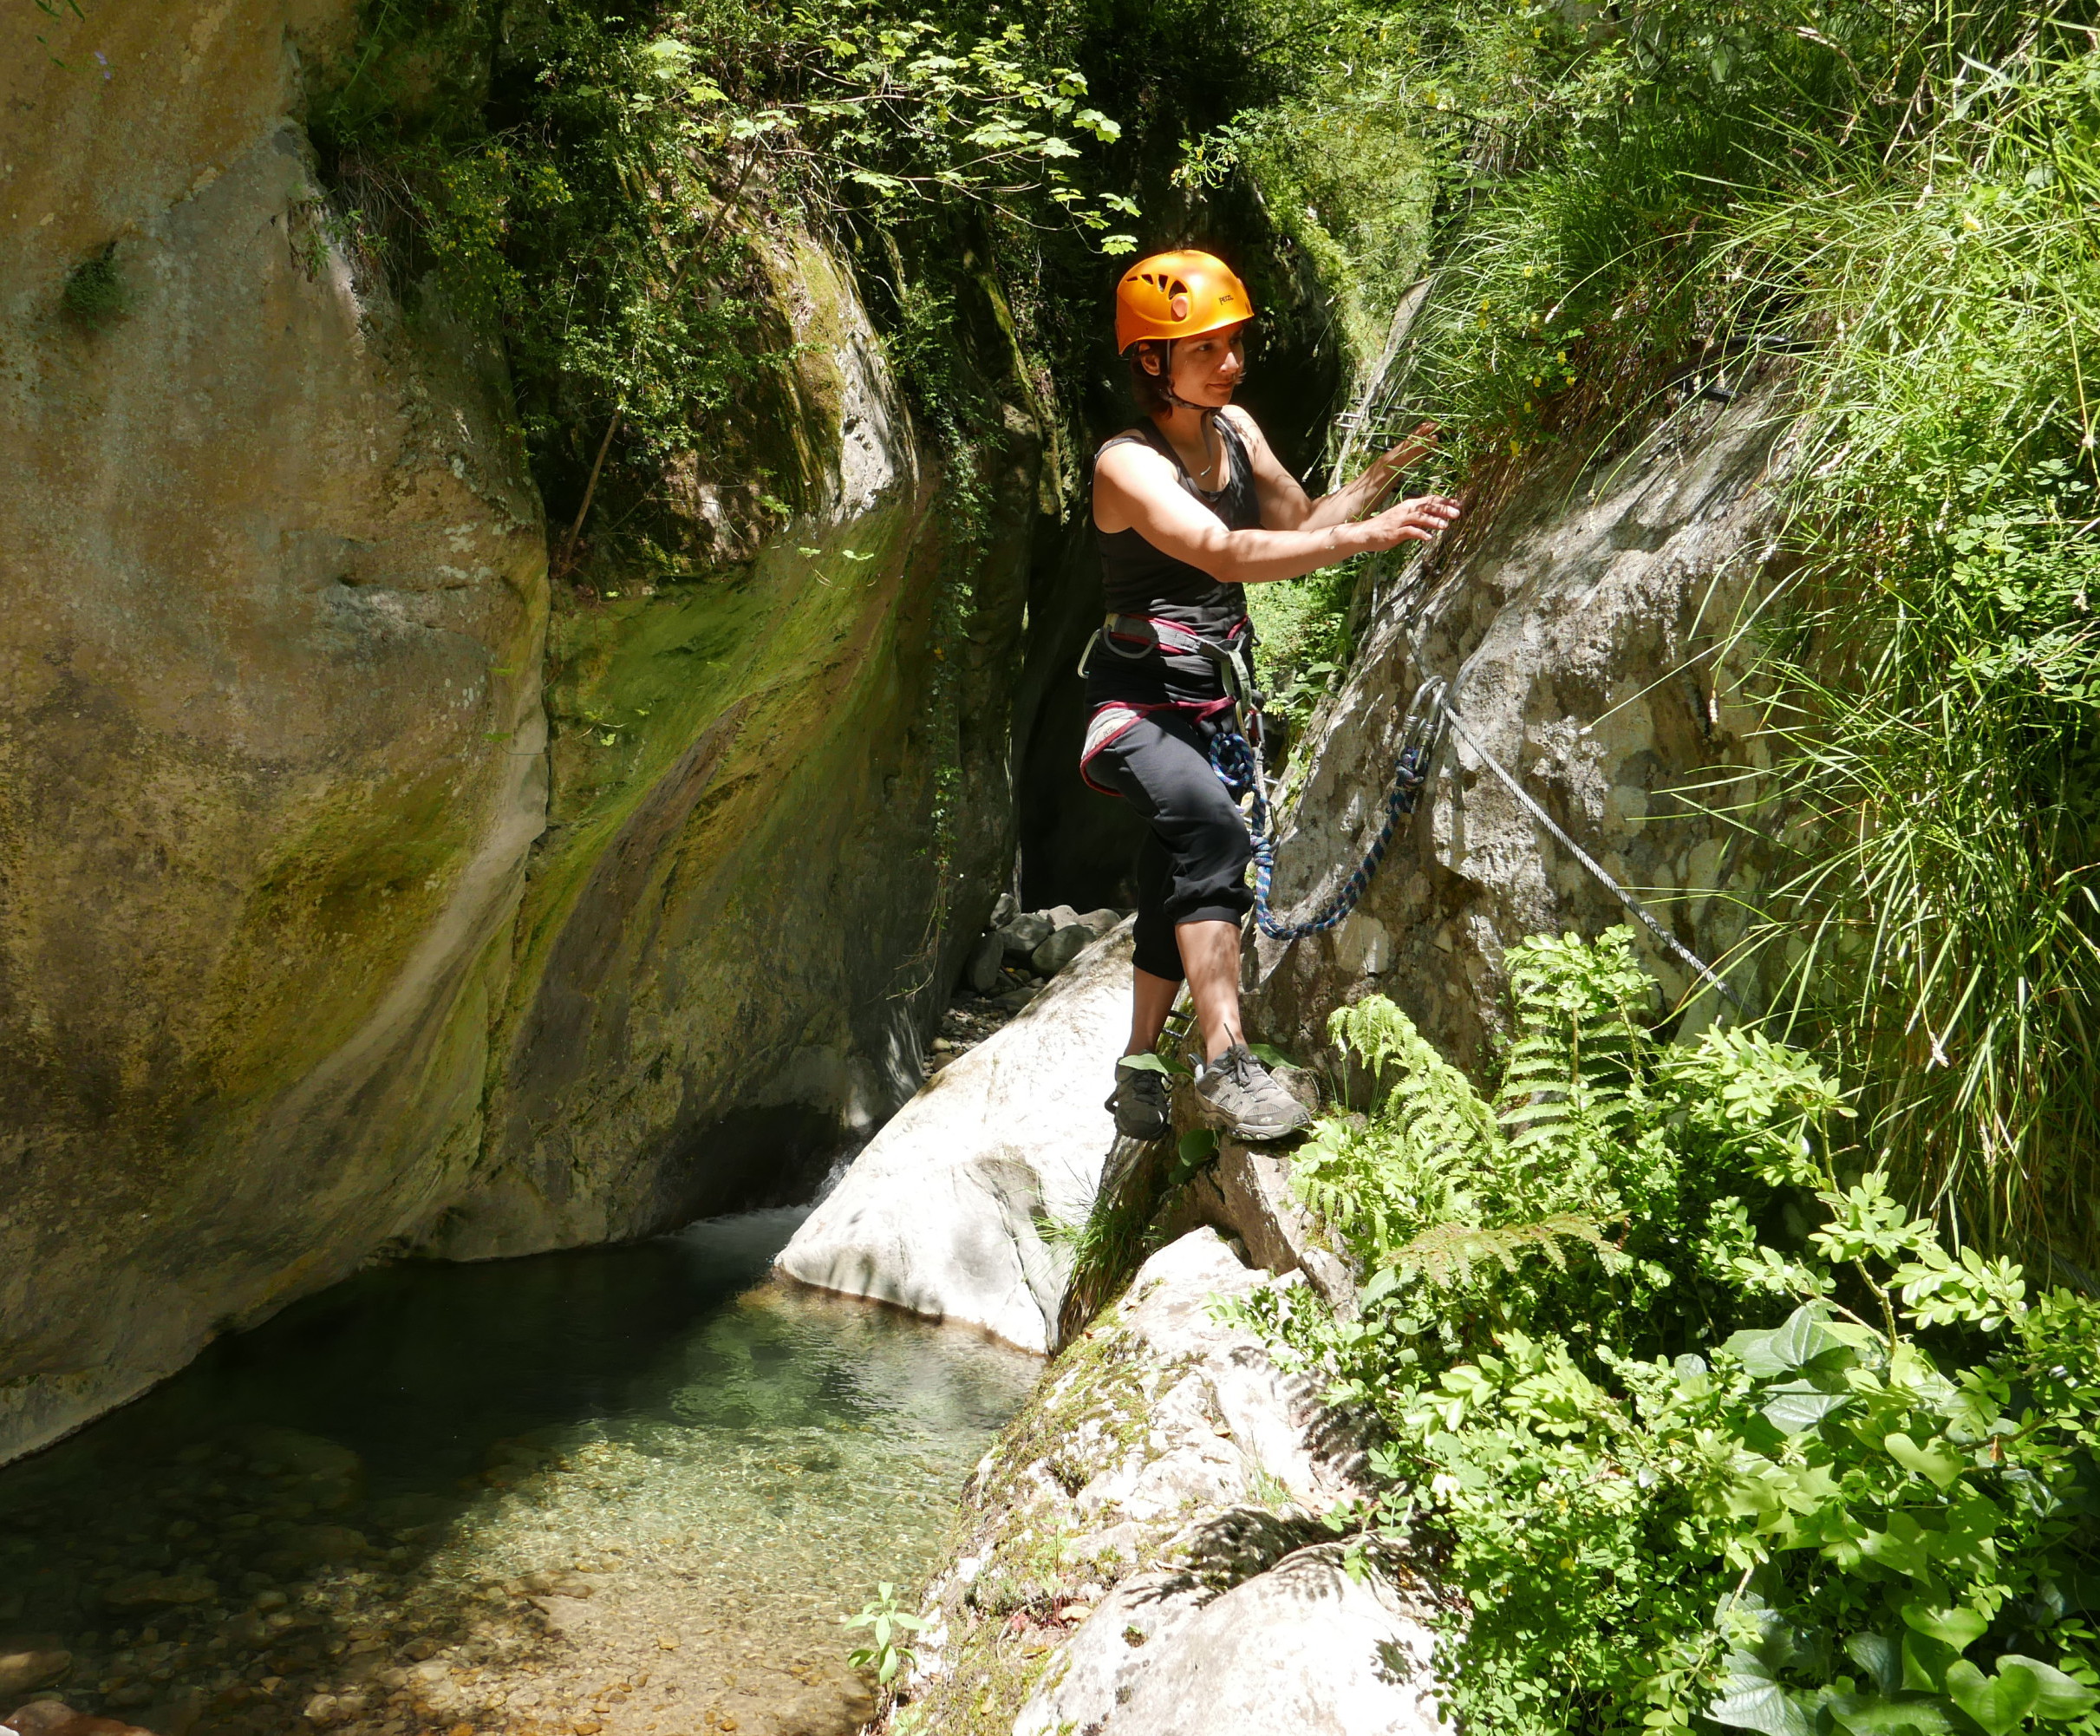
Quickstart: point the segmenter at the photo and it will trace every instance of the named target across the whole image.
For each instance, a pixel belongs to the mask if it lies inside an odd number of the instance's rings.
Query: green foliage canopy
[[[616,419],[629,461],[645,465],[724,435],[724,412],[765,389],[792,356],[792,336],[769,325],[763,241],[784,225],[872,238],[929,210],[961,248],[973,224],[1075,231],[1111,252],[1132,245],[1113,225],[1134,212],[1129,199],[1079,179],[1085,147],[1114,140],[1118,125],[1087,101],[1085,77],[1046,56],[1041,39],[988,16],[968,26],[827,0],[800,4],[667,3],[623,12],[577,0],[524,10],[483,0],[422,7],[370,0],[358,46],[315,107],[312,128],[345,208],[341,223],[407,294],[501,330],[512,364],[524,433],[558,513],[590,486],[599,434]]]

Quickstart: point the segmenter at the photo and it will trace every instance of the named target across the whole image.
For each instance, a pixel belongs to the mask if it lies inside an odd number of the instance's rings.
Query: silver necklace
[[[1222,440],[1218,454],[1210,457],[1210,461],[1200,470],[1191,473],[1196,479],[1210,478],[1218,467],[1222,454]],[[1202,426],[1202,434],[1206,454],[1210,454],[1213,428],[1212,419],[1206,418]]]

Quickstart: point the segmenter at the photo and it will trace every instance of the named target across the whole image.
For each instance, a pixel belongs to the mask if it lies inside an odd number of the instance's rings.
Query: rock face
[[[1016,656],[1039,447],[1031,424],[1016,413],[1002,452],[986,454],[993,507],[967,539],[945,505],[938,465],[921,448],[858,295],[838,264],[806,238],[779,241],[773,268],[797,347],[797,427],[829,430],[829,444],[775,443],[806,511],[741,562],[695,584],[648,587],[642,574],[602,582],[610,597],[558,594],[550,658],[550,831],[535,856],[518,925],[512,992],[500,1010],[482,1173],[428,1239],[433,1251],[472,1258],[642,1233],[739,1204],[805,1198],[843,1139],[870,1134],[919,1084],[920,1034],[982,918],[1013,845],[1005,759],[1006,669]],[[972,580],[967,613],[942,619],[956,574]],[[930,819],[942,778],[952,778],[945,833]],[[945,669],[946,708],[929,701]]]
[[[1066,1731],[1102,1736],[1267,1736],[1284,1729],[1313,1736],[1392,1736],[1441,1730],[1431,1674],[1431,1638],[1419,1615],[1386,1572],[1373,1570],[1353,1579],[1347,1570],[1342,1544],[1304,1547],[1206,1602],[1195,1587],[1177,1594],[1169,1581],[1121,1602],[1152,1602],[1163,1613],[1140,1649],[1108,1605],[1075,1635],[1069,1652],[1093,1635],[1089,1652],[1110,1654],[1086,1671],[1077,1665],[1038,1688],[1014,1725],[1015,1736],[1061,1736]]]
[[[0,18],[0,341],[10,358],[0,381],[0,551],[10,605],[0,621],[0,1453],[49,1438],[181,1363],[220,1321],[251,1317],[337,1276],[438,1209],[471,1174],[487,1061],[487,1008],[505,992],[510,922],[545,807],[538,673],[546,598],[538,505],[509,439],[492,351],[469,332],[403,325],[387,294],[334,246],[293,108],[299,55],[349,24],[349,4],[175,0]]]
[[[1170,1201],[1160,1227],[1168,1236],[1203,1224],[1238,1242],[1253,1264],[1275,1274],[1300,1273],[1328,1306],[1346,1319],[1357,1316],[1359,1276],[1331,1247],[1304,1205],[1291,1191],[1289,1160],[1270,1147],[1249,1145],[1228,1136],[1220,1139],[1214,1161],[1205,1164]],[[1189,1111],[1194,1093],[1184,1084],[1175,1089],[1176,1123],[1185,1128],[1201,1125],[1200,1118]],[[1313,1109],[1320,1106],[1315,1089],[1293,1093]],[[1286,1077],[1297,1070],[1279,1069]]]
[[[780,1254],[777,1269],[798,1281],[833,1291],[888,1302],[928,1317],[969,1322],[1022,1348],[1043,1352],[1052,1341],[1068,1262],[1041,1234],[1045,1219],[1075,1224],[1087,1214],[1116,1133],[1104,1104],[1129,1027],[1131,925],[1125,922],[1080,954],[1018,1018],[939,1073],[883,1128]]]
[[[1395,1561],[1368,1557],[1354,1579],[1318,1517],[1342,1498],[1360,1494],[1358,1442],[1347,1419],[1323,1407],[1309,1384],[1282,1374],[1249,1330],[1217,1318],[1216,1306],[1301,1281],[1249,1270],[1213,1230],[1185,1235],[1145,1263],[1125,1295],[1053,1364],[1035,1401],[977,1471],[965,1496],[964,1538],[955,1562],[929,1589],[919,1667],[906,1692],[917,1728],[932,1733],[1012,1730],[1016,1736],[1224,1736],[1288,1729],[1360,1736],[1429,1736],[1440,1730],[1432,1667],[1433,1594]]]
[[[793,369],[747,416],[794,514],[729,523],[765,490],[666,489],[695,514],[689,582],[548,588],[542,512],[513,440],[499,352],[426,301],[412,320],[337,238],[300,127],[303,70],[349,43],[360,10],[349,0],[119,0],[0,15],[0,445],[10,456],[0,525],[11,604],[0,626],[0,1459],[49,1439],[181,1365],[216,1329],[255,1320],[388,1249],[492,1256],[649,1231],[708,1210],[793,1191],[818,1148],[871,1126],[916,1084],[920,1030],[989,904],[1013,847],[1005,747],[1040,447],[1028,392],[1005,379],[1006,445],[987,456],[982,512],[948,511],[939,463],[903,410],[848,272],[805,236],[766,240]]]
[[[1273,904],[1284,914],[1324,901],[1359,859],[1381,815],[1406,708],[1423,682],[1440,676],[1471,733],[1616,880],[1643,899],[1699,957],[1725,962],[1745,921],[1737,894],[1757,883],[1757,840],[1698,814],[1672,794],[1724,765],[1762,766],[1757,711],[1737,693],[1735,662],[1717,654],[1765,579],[1778,517],[1768,481],[1778,419],[1769,386],[1721,410],[1687,410],[1640,447],[1576,479],[1543,478],[1518,493],[1443,571],[1414,566],[1379,587],[1348,682],[1300,750],[1308,770],[1280,844]],[[1256,947],[1251,1018],[1275,1043],[1304,1054],[1322,1047],[1331,1008],[1373,991],[1388,995],[1461,1066],[1479,1054],[1501,994],[1503,948],[1536,931],[1594,931],[1627,918],[1621,907],[1514,799],[1470,745],[1449,735],[1426,797],[1353,915],[1332,931],[1286,946],[1263,939]],[[1640,948],[1673,1002],[1692,985],[1691,973],[1643,931]],[[1712,1016],[1712,991],[1692,1005],[1694,1020]]]

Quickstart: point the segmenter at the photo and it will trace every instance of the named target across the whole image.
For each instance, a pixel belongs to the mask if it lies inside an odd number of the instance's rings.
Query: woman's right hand
[[[1405,499],[1347,528],[1365,551],[1384,551],[1408,540],[1430,541],[1460,517],[1460,502],[1455,498],[1428,494]]]

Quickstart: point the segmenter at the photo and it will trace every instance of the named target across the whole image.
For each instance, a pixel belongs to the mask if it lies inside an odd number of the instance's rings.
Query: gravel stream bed
[[[213,1350],[162,1388],[56,1447],[0,1473],[0,1717],[37,1695],[168,1736],[246,1736],[323,1729],[381,1736],[839,1736],[871,1709],[840,1622],[887,1579],[915,1590],[944,1537],[963,1478],[1039,1372],[1034,1360],[949,1328],[762,1282],[766,1266],[801,1214],[778,1211],[716,1221],[650,1243],[467,1268],[405,1264],[368,1272]],[[58,1715],[49,1705],[13,1720],[29,1736]]]

